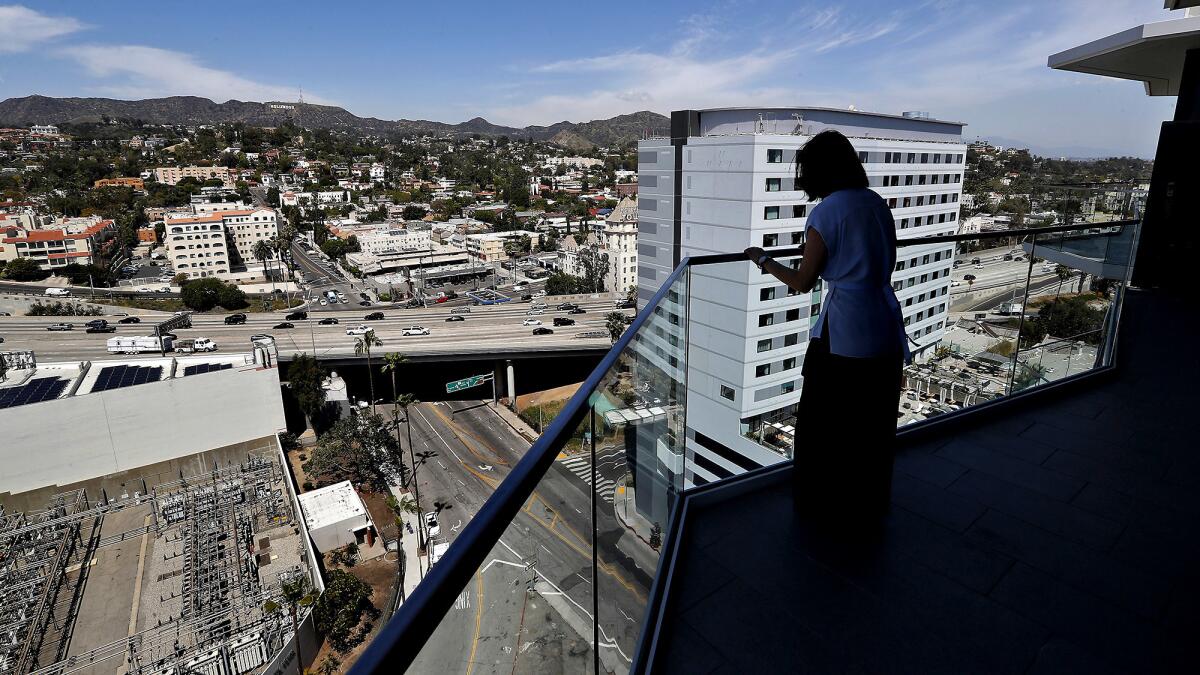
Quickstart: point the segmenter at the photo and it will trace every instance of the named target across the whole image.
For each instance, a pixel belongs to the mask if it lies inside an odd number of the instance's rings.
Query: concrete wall
[[[272,435],[286,428],[277,369],[245,368],[203,374],[0,410],[0,428],[3,432],[0,455],[0,492],[18,493],[53,485],[63,485],[187,456]]]

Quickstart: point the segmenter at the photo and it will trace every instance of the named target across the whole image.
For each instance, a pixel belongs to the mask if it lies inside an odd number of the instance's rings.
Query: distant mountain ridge
[[[580,123],[565,121],[546,126],[510,127],[493,124],[480,117],[456,124],[424,120],[388,120],[354,115],[341,107],[289,102],[247,102],[234,100],[218,103],[202,97],[180,96],[139,100],[125,100],[102,98],[62,98],[33,95],[0,101],[0,125],[52,124],[97,121],[104,117],[129,120],[140,120],[146,123],[191,125],[241,122],[255,126],[275,126],[298,114],[302,125],[311,128],[409,134],[435,134],[503,136],[549,141],[560,135],[576,148],[582,143],[609,146],[640,138],[647,133],[661,135],[669,131],[669,117],[649,111],[642,111],[606,119]]]

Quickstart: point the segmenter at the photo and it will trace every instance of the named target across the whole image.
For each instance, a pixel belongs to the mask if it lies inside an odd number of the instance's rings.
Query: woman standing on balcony
[[[822,307],[811,334],[802,370],[804,380],[797,418],[805,433],[797,435],[795,447],[795,496],[798,509],[822,520],[873,520],[883,515],[889,506],[893,453],[903,363],[910,357],[900,306],[890,283],[896,256],[895,224],[888,203],[869,188],[866,173],[850,141],[838,131],[821,131],[799,150],[796,163],[796,185],[812,200],[822,200],[808,215],[803,260],[798,270],[777,262],[757,246],[746,249],[747,258],[791,288],[802,293],[811,292],[820,277],[825,283]]]

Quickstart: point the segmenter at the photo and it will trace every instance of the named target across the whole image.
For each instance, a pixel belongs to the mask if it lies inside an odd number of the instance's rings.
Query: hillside
[[[505,136],[549,141],[560,135],[573,147],[589,144],[607,146],[638,139],[647,134],[665,134],[669,128],[669,118],[657,113],[645,111],[582,123],[564,121],[548,126],[510,127],[493,124],[480,117],[456,124],[422,120],[386,120],[360,117],[340,107],[292,103],[227,101],[221,104],[202,97],[180,96],[132,101],[102,98],[60,98],[32,95],[0,101],[0,126],[20,126],[74,122],[94,122],[104,118],[141,121],[146,123],[194,125],[240,122],[256,126],[274,126],[298,115],[304,127],[365,132],[411,134],[433,134]]]

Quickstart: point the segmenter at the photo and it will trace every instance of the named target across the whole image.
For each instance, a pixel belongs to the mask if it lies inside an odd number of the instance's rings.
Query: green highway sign
[[[493,375],[490,373],[473,376],[459,380],[446,383],[446,393],[453,393],[480,385],[493,379]]]

